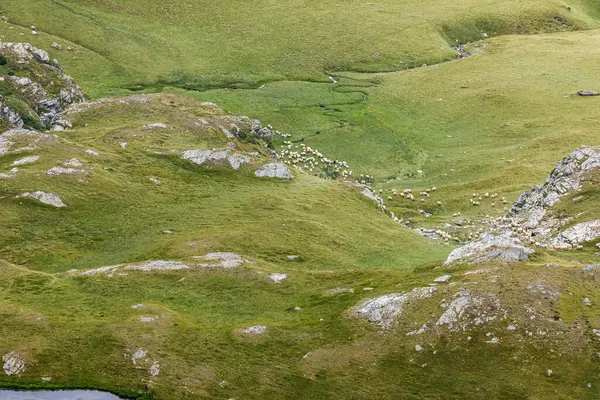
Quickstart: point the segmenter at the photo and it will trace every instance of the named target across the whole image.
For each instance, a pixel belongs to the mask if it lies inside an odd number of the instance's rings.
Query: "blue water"
[[[23,391],[0,390],[0,400],[120,400],[118,397],[112,394],[104,392],[87,390],[76,390],[54,391],[37,391],[33,392]]]

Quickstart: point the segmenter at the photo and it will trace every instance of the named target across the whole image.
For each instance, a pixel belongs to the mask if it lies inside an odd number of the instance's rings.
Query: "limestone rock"
[[[559,233],[551,242],[552,247],[560,249],[568,249],[581,243],[593,240],[600,237],[600,220],[595,220],[578,224]]]
[[[599,94],[598,92],[587,90],[582,90],[577,92],[578,94],[578,95],[586,97],[593,96],[598,96]]]
[[[135,350],[136,351],[132,354],[131,359],[133,364],[135,365],[137,364],[137,360],[141,358],[146,357],[147,353],[147,351],[146,350],[142,348],[139,348]]]
[[[251,335],[259,335],[265,333],[267,327],[263,325],[259,325],[255,326],[251,326],[247,328],[241,329],[241,333]]]
[[[51,146],[56,144],[60,141],[59,137],[53,134],[45,134],[18,128],[6,131],[0,135],[0,156],[10,152],[19,153],[25,151],[29,151],[38,149],[41,147]],[[17,144],[18,144],[24,147],[17,147]]]
[[[234,169],[239,169],[241,165],[249,163],[252,160],[250,155],[235,153],[230,153],[230,149],[216,150],[211,150],[196,149],[192,150],[183,151],[181,158],[192,162],[199,165],[212,162],[217,162],[221,160],[227,160],[230,166]]]
[[[271,163],[264,165],[255,172],[256,177],[266,177],[282,179],[293,179],[292,175],[288,168],[282,163]]]
[[[463,262],[473,264],[480,264],[496,260],[506,262],[514,262],[527,260],[530,254],[535,253],[532,249],[525,247],[520,240],[507,234],[496,236],[489,234],[485,234],[480,241],[472,242],[451,252],[444,264],[449,264],[453,262]]]
[[[40,156],[36,155],[32,156],[29,156],[21,158],[15,161],[10,165],[14,166],[19,166],[36,162],[40,159]]]
[[[435,279],[434,278],[434,282],[439,283],[445,283],[449,281],[453,277],[450,275],[444,275],[439,277]]]
[[[18,352],[13,351],[3,356],[2,359],[4,363],[3,368],[5,374],[9,376],[14,375],[18,375],[26,370],[26,366],[25,362]]]
[[[37,191],[32,193],[28,192],[23,193],[17,196],[17,198],[32,198],[39,201],[39,202],[59,208],[66,207],[66,204],[62,201],[60,197],[54,194],[41,191]]]
[[[227,252],[213,252],[215,253],[210,253],[203,256],[197,256],[193,258],[210,261],[207,263],[198,264],[202,267],[213,268],[223,268],[227,269],[236,268],[246,263],[251,263],[251,261],[246,259],[235,253]]]
[[[600,167],[600,147],[581,147],[570,154],[558,163],[554,169],[550,174],[543,185],[538,185],[527,191],[522,193],[510,209],[509,216],[515,217],[517,216],[526,219],[528,228],[535,228],[544,217],[545,210],[558,202],[562,197],[580,190],[582,179],[586,173]]]
[[[496,295],[489,293],[485,295],[473,295],[467,291],[462,291],[458,293],[456,298],[452,300],[438,320],[436,326],[446,326],[452,330],[464,330],[470,326],[478,326],[490,321],[506,316],[506,311],[501,309],[499,300],[497,299]]]
[[[288,277],[288,275],[283,273],[273,273],[269,275],[269,279],[270,279],[275,283],[280,283],[287,279]]]
[[[351,310],[352,315],[361,318],[367,319],[369,322],[376,323],[383,328],[388,328],[392,326],[396,320],[403,312],[406,306],[416,301],[430,297],[436,291],[436,287],[418,287],[407,293],[394,293],[385,295],[375,298],[364,300]]]

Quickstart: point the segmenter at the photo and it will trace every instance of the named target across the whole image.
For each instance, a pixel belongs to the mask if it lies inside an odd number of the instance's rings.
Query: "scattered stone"
[[[561,292],[553,289],[553,288],[546,284],[540,283],[533,283],[529,285],[528,285],[527,289],[533,292],[543,294],[541,295],[549,296],[554,298],[560,296]]]
[[[415,330],[411,331],[406,334],[407,336],[418,335],[419,335],[427,331],[428,328],[426,324],[423,324],[422,327],[417,330]]]
[[[599,94],[598,92],[587,90],[582,90],[577,92],[579,96],[589,97],[592,96],[598,96]]]
[[[288,278],[288,275],[283,273],[273,273],[269,275],[269,277],[275,284],[280,283]]]
[[[250,334],[254,335],[263,334],[266,330],[267,327],[265,326],[260,325],[256,326],[251,326],[247,328],[241,329],[241,333],[246,334]]]
[[[32,198],[39,201],[39,202],[59,208],[66,207],[66,204],[62,201],[60,197],[54,194],[40,191],[32,192],[25,192],[15,197],[18,198]]]
[[[553,371],[552,369],[548,369],[547,372],[547,376],[550,377],[553,375]]]
[[[85,149],[85,153],[89,155],[91,155],[97,157],[101,156],[101,154],[91,149],[87,149],[86,151]]]
[[[392,326],[397,318],[401,315],[405,307],[416,301],[428,298],[436,291],[436,287],[420,287],[414,289],[410,292],[402,294],[396,293],[384,295],[376,298],[364,300],[351,310],[352,314],[355,316],[366,319],[370,322],[376,323],[383,328],[388,328]]]
[[[418,343],[416,346],[415,344],[415,351],[420,352],[423,350],[422,345],[421,347]]]
[[[138,359],[146,357],[147,353],[147,351],[142,348],[139,348],[132,354],[131,359],[134,365],[136,365]]]
[[[145,129],[166,129],[170,128],[165,124],[161,123],[152,123],[154,124],[149,124],[144,126]]]
[[[589,306],[593,305],[592,304],[591,300],[590,299],[586,297],[586,298],[583,299],[583,301],[584,305]]]
[[[150,177],[149,180],[152,184],[153,183],[157,185],[161,183],[160,179],[159,179],[155,177]]]
[[[449,281],[453,277],[450,275],[444,275],[439,277],[435,279],[434,278],[434,282],[439,283],[445,283]]]
[[[263,166],[254,173],[258,177],[266,177],[282,179],[293,179],[293,177],[287,166],[281,163],[270,163]]]
[[[41,377],[41,380],[44,382],[50,382],[52,378],[50,377]]]
[[[76,158],[71,158],[70,160],[66,161],[63,165],[66,167],[70,167],[79,168],[84,166],[84,163],[79,160]]]
[[[121,142],[120,141],[119,146],[124,149],[127,147],[128,143],[126,142]]]
[[[3,356],[2,359],[4,362],[3,369],[6,375],[10,376],[13,375],[18,375],[26,370],[26,366],[25,362],[18,352],[13,351]]]
[[[161,316],[152,316],[148,317],[140,317],[139,320],[140,322],[145,323],[150,323],[155,321],[161,318],[159,317]]]
[[[517,326],[513,324],[511,324],[507,326],[507,330],[510,331],[515,331],[517,328]]]
[[[325,293],[329,294],[333,294],[350,293],[354,293],[354,289],[349,287],[339,287],[337,288],[330,289]]]
[[[160,371],[160,365],[156,360],[151,367],[149,371],[150,373],[153,377],[157,377],[159,375]]]
[[[487,341],[486,342],[486,343],[495,344],[499,343],[499,338],[495,337],[493,337],[493,338]]]
[[[145,305],[143,304],[138,304],[131,306],[132,309],[136,309],[145,307]]]

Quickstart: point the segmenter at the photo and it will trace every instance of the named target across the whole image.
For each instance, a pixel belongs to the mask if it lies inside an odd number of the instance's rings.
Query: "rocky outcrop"
[[[581,147],[570,154],[558,163],[554,169],[550,174],[543,185],[538,185],[527,191],[521,194],[509,211],[508,215],[512,217],[518,217],[526,220],[525,227],[532,229],[538,226],[545,215],[547,209],[557,203],[563,197],[569,194],[579,191],[581,188],[581,183],[585,178],[586,173],[600,167],[600,147]]]
[[[258,177],[266,177],[282,179],[293,179],[293,176],[287,167],[282,163],[270,163],[263,166],[256,171],[255,174]]]
[[[600,235],[600,220],[594,220],[575,225],[559,233],[551,242],[551,246],[558,249],[569,249],[582,243],[597,239]]]
[[[497,236],[489,234],[484,234],[481,240],[469,243],[462,247],[455,249],[448,257],[445,264],[456,262],[475,264],[481,264],[493,261],[511,262],[526,261],[530,255],[535,251],[527,247],[518,239],[507,234]]]
[[[34,47],[28,43],[14,43],[0,42],[0,54],[10,59],[19,73],[16,75],[1,77],[9,82],[13,93],[17,94],[22,103],[30,109],[26,112],[22,110],[18,111],[9,107],[0,95],[0,118],[6,121],[12,128],[20,128],[26,125],[37,128],[37,124],[32,124],[32,120],[48,129],[63,130],[70,127],[70,122],[63,118],[63,112],[68,106],[85,101],[83,90],[73,82],[71,77],[63,74],[61,69],[57,62],[51,62],[48,53],[43,50]],[[43,68],[42,74],[35,68],[35,64]]]
[[[263,126],[259,120],[249,118],[245,116],[233,116],[228,118],[221,126],[221,128],[228,137],[244,140],[255,138],[262,140],[266,142],[271,142],[275,136],[272,130]]]
[[[383,328],[388,328],[392,326],[396,320],[403,312],[406,306],[412,302],[430,297],[436,291],[436,287],[418,287],[407,293],[402,294],[394,293],[385,295],[375,298],[364,300],[351,310],[351,314],[360,318],[367,319],[369,322],[376,323]]]
[[[25,361],[23,359],[17,352],[13,351],[3,356],[2,359],[4,363],[3,365],[3,369],[6,375],[10,376],[13,375],[18,375],[24,371],[25,371],[26,367]]]
[[[436,326],[446,326],[451,330],[465,330],[470,327],[483,325],[488,322],[501,318],[505,318],[507,313],[506,310],[502,309],[499,300],[495,294],[474,295],[467,291],[462,291],[456,294],[456,298],[452,300],[438,320]]]
[[[251,159],[253,155],[248,154],[232,153],[229,149],[213,150],[193,149],[195,150],[188,150],[183,152],[181,156],[182,159],[187,160],[199,165],[210,164],[217,164],[224,161],[229,164],[230,167],[237,170],[243,165],[250,163]]]
[[[203,256],[196,256],[193,258],[208,261],[207,263],[202,263],[198,266],[209,268],[223,268],[227,269],[236,268],[246,263],[251,263],[253,262],[243,257],[238,254],[230,252],[212,252],[214,253],[209,253]]]
[[[20,153],[24,151],[29,151],[52,145],[56,145],[60,140],[57,135],[33,132],[25,129],[12,129],[0,134],[0,156],[10,152],[15,153]]]
[[[118,271],[142,271],[146,272],[155,271],[168,271],[188,269],[191,268],[183,262],[177,261],[151,260],[152,261],[147,261],[138,263],[126,264],[121,264],[101,267],[80,272],[78,274],[83,276],[104,275],[111,277]]]

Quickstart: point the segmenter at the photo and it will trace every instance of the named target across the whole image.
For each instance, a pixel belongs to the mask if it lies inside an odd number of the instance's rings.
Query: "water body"
[[[90,390],[76,390],[54,391],[22,391],[0,390],[0,400],[120,400],[118,397],[110,393]]]

